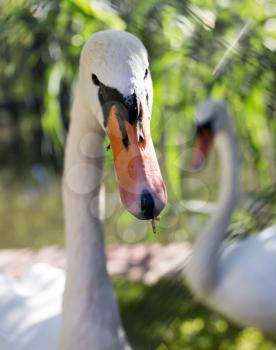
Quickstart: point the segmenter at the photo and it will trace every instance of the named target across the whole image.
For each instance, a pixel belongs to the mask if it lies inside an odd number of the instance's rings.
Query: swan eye
[[[149,69],[147,68],[145,69],[144,80],[147,78],[149,71]]]
[[[97,86],[101,85],[100,84],[100,82],[96,75],[95,75],[93,72],[91,76],[93,83]]]

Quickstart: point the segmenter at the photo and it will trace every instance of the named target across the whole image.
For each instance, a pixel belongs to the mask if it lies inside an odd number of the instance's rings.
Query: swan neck
[[[218,254],[225,236],[230,219],[235,206],[238,193],[238,162],[237,147],[233,133],[231,128],[219,131],[215,138],[215,146],[219,154],[220,168],[220,178],[221,176],[218,198],[215,212],[209,220],[205,229],[195,243],[192,257],[188,274],[188,278],[192,287],[197,295],[202,298],[206,297],[216,286],[218,277]]]
[[[104,246],[103,225],[101,217],[103,197],[102,185],[103,175],[103,132],[95,117],[85,104],[80,89],[77,89],[72,109],[70,128],[67,140],[64,172],[63,179],[63,192],[67,261],[67,273],[63,304],[63,325],[59,350],[87,349],[91,347],[98,349],[111,348],[110,341],[116,342],[114,349],[124,349],[125,339],[120,321],[118,309],[112,288],[110,279],[107,272]]]
[[[238,157],[238,153],[236,141],[233,133],[232,129],[228,130],[223,130],[218,133],[215,139],[215,146],[217,150],[219,155],[220,167],[220,181],[219,192],[217,200],[217,210],[213,216],[220,214],[221,219],[224,219],[220,209],[224,209],[224,214],[228,219],[225,218],[223,221],[225,229],[227,228],[232,212],[234,209],[238,195],[239,190]],[[225,232],[222,235],[224,238]]]
[[[104,155],[103,148],[103,141],[104,135],[94,116],[86,106],[79,88],[77,88],[76,95],[72,109],[70,126],[66,145],[64,170],[63,179],[63,196],[65,220],[65,230],[69,275],[71,261],[76,267],[76,257],[73,253],[78,245],[80,249],[85,248],[84,237],[90,243],[96,242],[103,244],[103,227],[101,218],[102,210],[101,206],[102,202],[102,197],[101,190],[102,184]],[[91,253],[94,248],[94,244],[89,244],[89,249],[86,254]]]

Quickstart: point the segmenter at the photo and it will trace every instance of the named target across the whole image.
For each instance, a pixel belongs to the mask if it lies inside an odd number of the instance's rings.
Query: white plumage
[[[238,154],[235,139],[233,134],[230,116],[223,103],[209,100],[200,106],[197,119],[198,126],[210,122],[215,138],[215,145],[219,154],[221,165],[221,182],[217,208],[204,229],[195,243],[192,256],[186,272],[187,281],[196,296],[206,304],[224,315],[231,320],[242,326],[253,326],[270,335],[276,335],[276,281],[275,277],[276,265],[276,225],[261,232],[230,244],[224,240],[232,213],[234,209],[238,192]]]
[[[19,280],[2,274],[0,276],[0,350],[30,350],[37,349],[44,350],[55,349],[57,346],[61,323],[60,315],[65,278],[65,274],[63,270],[51,266],[47,264],[36,264],[25,274]]]

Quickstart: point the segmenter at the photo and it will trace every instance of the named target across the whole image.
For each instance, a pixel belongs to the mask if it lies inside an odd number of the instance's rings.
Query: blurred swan
[[[102,221],[104,194],[102,190],[104,149],[104,135],[107,134],[114,159],[121,199],[127,210],[139,219],[152,219],[158,215],[166,204],[167,196],[150,134],[150,123],[152,104],[152,86],[146,49],[138,38],[127,32],[111,30],[96,33],[87,42],[81,51],[79,77],[72,108],[70,128],[65,153],[65,165],[63,179],[63,191],[67,260],[67,271],[63,304],[61,335],[59,346],[59,350],[126,350],[129,346],[120,319],[118,308],[106,267]],[[48,298],[43,299],[42,290],[37,295],[37,304],[32,293],[25,303],[19,294],[19,303],[23,317],[26,313],[25,321],[17,326],[26,329],[25,337],[30,339],[26,350],[56,349],[57,335],[60,320],[56,318],[60,310],[59,297],[55,302],[55,309],[51,315],[47,314],[51,307]],[[2,324],[3,334],[7,331],[13,340],[13,329]],[[42,328],[35,334],[36,317]],[[6,343],[1,350],[18,348]],[[13,316],[4,318],[9,326]],[[44,313],[36,313],[36,307],[42,308]],[[10,307],[18,303],[14,298]],[[36,284],[34,277],[30,284]],[[7,340],[2,335],[3,343]],[[39,337],[32,341],[32,336]],[[58,287],[57,294],[61,293]]]
[[[221,164],[221,179],[216,210],[194,245],[192,256],[186,271],[188,284],[198,299],[236,323],[243,326],[253,326],[270,335],[276,335],[276,281],[275,277],[276,265],[276,226],[270,227],[257,234],[233,243],[228,243],[224,240],[232,213],[235,207],[238,194],[238,153],[230,116],[224,103],[220,101],[207,100],[199,108],[196,121],[197,132],[196,137],[196,145],[193,156],[193,164],[196,168],[201,167],[207,155],[213,140],[218,153]]]

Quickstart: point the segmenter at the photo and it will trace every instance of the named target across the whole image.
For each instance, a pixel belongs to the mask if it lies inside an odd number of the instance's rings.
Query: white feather
[[[206,304],[224,315],[231,320],[242,326],[253,326],[270,335],[276,336],[276,281],[275,277],[276,265],[276,226],[268,228],[260,233],[251,236],[247,238],[230,244],[224,241],[230,219],[235,206],[238,190],[238,162],[237,149],[234,138],[229,114],[223,104],[211,101],[207,101],[200,107],[199,112],[198,122],[206,123],[210,118],[215,125],[215,144],[219,152],[221,163],[221,176],[220,193],[217,208],[195,244],[192,256],[186,272],[187,281],[196,296]]]

